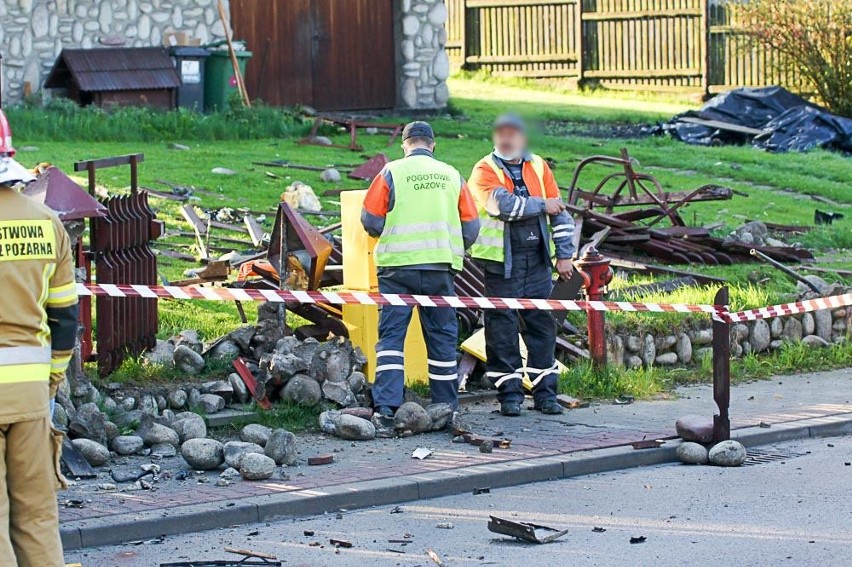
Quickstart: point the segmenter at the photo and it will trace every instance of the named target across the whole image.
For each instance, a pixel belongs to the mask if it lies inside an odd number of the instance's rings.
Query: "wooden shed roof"
[[[73,78],[80,90],[89,92],[172,89],[181,86],[181,79],[166,49],[158,47],[136,48],[63,49],[56,61],[45,83],[45,88],[63,88],[69,86],[69,81]]]

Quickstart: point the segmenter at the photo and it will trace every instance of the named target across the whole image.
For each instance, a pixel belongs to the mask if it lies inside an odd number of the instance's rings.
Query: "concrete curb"
[[[671,438],[662,448],[634,450],[629,446],[575,452],[548,457],[483,465],[298,491],[144,512],[69,522],[61,526],[62,541],[66,550],[111,545],[171,535],[223,528],[284,518],[318,515],[331,511],[395,504],[470,492],[477,488],[501,488],[542,481],[562,479],[617,470],[676,462],[675,452],[680,441]],[[754,427],[739,429],[733,432],[733,437],[749,447],[807,438],[838,436],[852,433],[852,412],[772,425],[768,428]]]

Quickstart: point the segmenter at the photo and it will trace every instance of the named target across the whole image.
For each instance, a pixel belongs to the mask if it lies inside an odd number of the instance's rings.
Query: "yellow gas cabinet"
[[[343,248],[343,285],[346,290],[374,292],[378,292],[378,282],[373,255],[376,239],[370,237],[363,228],[360,219],[364,199],[366,194],[365,190],[341,192],[341,213]],[[347,327],[353,344],[361,348],[368,360],[365,373],[371,382],[375,377],[375,346],[378,339],[378,307],[373,305],[343,305],[343,322]],[[427,353],[417,310],[415,308],[409,327],[405,344],[405,376],[406,384],[417,382],[428,383]]]

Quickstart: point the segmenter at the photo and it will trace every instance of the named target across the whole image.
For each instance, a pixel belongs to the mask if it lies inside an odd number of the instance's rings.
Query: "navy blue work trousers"
[[[427,348],[429,384],[433,403],[449,403],[455,410],[458,406],[457,344],[458,336],[458,324],[454,307],[418,307],[422,330]],[[413,309],[409,306],[383,306],[380,313],[379,330],[379,340],[376,346],[376,378],[372,390],[373,401],[376,408],[383,406],[398,408],[403,402],[404,376],[404,344]],[[399,294],[454,295],[453,275],[450,271],[407,269],[385,269],[378,274],[380,293]]]
[[[542,310],[485,310],[486,365],[487,377],[498,388],[498,401],[522,403],[524,398],[522,379],[525,372],[533,384],[533,397],[536,405],[556,396],[558,371],[555,359],[556,323],[550,312]],[[541,252],[536,249],[523,249],[513,252],[511,278],[505,279],[503,263],[488,261],[481,262],[484,271],[485,295],[491,297],[545,299],[549,297],[553,286],[551,265],[542,261]],[[523,337],[528,353],[526,367],[522,361],[519,339],[519,334]]]

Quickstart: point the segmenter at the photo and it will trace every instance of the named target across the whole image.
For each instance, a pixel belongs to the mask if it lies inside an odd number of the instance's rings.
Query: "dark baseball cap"
[[[505,128],[511,128],[522,132],[526,132],[526,125],[524,120],[519,115],[511,113],[507,113],[499,116],[495,121],[493,127],[494,130]]]
[[[421,121],[414,121],[405,126],[402,133],[402,139],[406,140],[410,138],[423,138],[434,139],[434,133],[432,127],[427,122]]]

